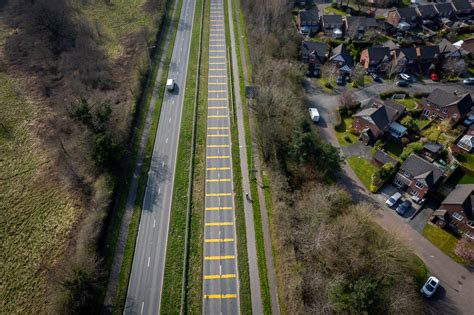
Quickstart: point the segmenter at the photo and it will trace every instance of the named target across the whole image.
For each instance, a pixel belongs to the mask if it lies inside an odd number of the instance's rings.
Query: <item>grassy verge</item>
[[[159,120],[164,89],[174,44],[182,1],[183,0],[179,0],[174,23],[170,26],[173,28],[163,68],[163,74],[159,84],[157,100],[152,116],[150,131],[145,143],[143,163],[140,171],[137,189],[136,199],[134,204],[128,229],[128,233],[122,263],[120,270],[116,295],[113,303],[114,309],[114,313],[122,313],[130,275],[139,223],[143,198],[146,188],[149,167],[152,155],[156,132]],[[110,251],[107,255],[108,271],[112,261],[125,207],[127,195],[123,192],[117,212],[117,215],[112,224],[112,231],[108,242]],[[156,76],[157,67],[154,72],[147,91],[144,110],[140,114],[138,129],[134,142],[133,155],[133,161],[136,162],[136,156],[144,125],[147,111],[149,107]],[[173,1],[167,11],[172,12],[174,3]],[[133,167],[131,167],[130,180],[133,173]],[[164,24],[169,26],[169,21]],[[167,33],[167,27],[163,32]],[[170,15],[167,19],[171,19]]]
[[[348,157],[346,160],[357,176],[368,190],[370,190],[371,179],[373,174],[377,171],[377,167],[372,164],[367,160],[363,158],[355,156],[352,157]]]
[[[347,131],[352,125],[352,121],[353,121],[352,117],[343,117],[341,121],[341,125],[335,129],[336,138],[341,146],[347,146],[357,141],[358,137]]]
[[[251,195],[253,198],[252,206],[254,222],[255,235],[258,267],[263,310],[265,314],[271,314],[271,303],[269,290],[268,277],[263,236],[261,212],[258,196],[256,179],[255,175],[252,171],[254,168],[252,157],[251,136],[250,132],[248,106],[242,105],[246,144],[251,146],[247,150],[247,158],[249,173]],[[245,30],[240,12],[240,7],[235,3],[232,8],[232,14],[236,47],[237,62],[240,81],[240,97],[243,104],[245,101],[245,83],[243,77],[243,68],[241,56],[241,48],[239,38],[239,33],[237,27],[239,25],[244,39],[246,39]],[[230,41],[230,31],[227,30],[229,26],[227,23],[226,28],[227,37]],[[223,1],[225,2],[224,8],[227,16],[227,1]],[[251,69],[247,67],[248,74],[249,78]],[[243,47],[244,55],[249,54]]]
[[[187,282],[185,308],[184,313],[193,314],[202,314],[202,267],[203,245],[203,227],[205,192],[206,143],[207,125],[207,104],[208,88],[207,84],[209,39],[210,2],[204,0],[205,4],[204,12],[200,70],[199,79],[199,85],[198,104],[196,122],[196,129],[193,185],[190,229],[189,262],[187,276]]]
[[[454,250],[458,240],[457,238],[446,231],[430,224],[427,224],[424,228],[422,232],[423,236],[427,239],[444,253],[451,258],[456,262],[460,264],[464,264],[465,262],[464,260],[455,254]]]
[[[189,173],[190,162],[192,151],[192,135],[194,127],[194,112],[196,89],[196,82],[198,74],[198,61],[201,37],[200,37],[202,10],[202,0],[197,0],[195,10],[186,82],[178,148],[175,173],[169,230],[168,235],[161,307],[160,312],[164,314],[179,314],[181,304],[181,300],[184,252],[186,225],[186,215],[188,200],[188,185],[190,180]]]

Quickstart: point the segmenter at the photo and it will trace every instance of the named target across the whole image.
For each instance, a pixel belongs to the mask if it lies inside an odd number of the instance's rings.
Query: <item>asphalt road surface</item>
[[[204,231],[203,286],[203,314],[239,314],[239,290],[237,258],[232,165],[228,89],[227,79],[224,19],[223,0],[211,0],[210,21],[209,56],[207,114],[206,169]]]
[[[176,85],[174,90],[165,92],[156,136],[143,205],[132,268],[124,311],[125,314],[158,314],[160,309],[168,230],[174,179],[177,150],[189,53],[191,35],[195,6],[195,0],[183,0],[182,8],[177,31],[169,70],[168,77],[175,79]]]

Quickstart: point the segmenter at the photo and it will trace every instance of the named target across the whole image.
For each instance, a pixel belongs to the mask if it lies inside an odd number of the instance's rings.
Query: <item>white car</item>
[[[315,122],[319,122],[320,118],[320,115],[318,110],[316,109],[318,108],[309,108],[309,113],[312,121]]]
[[[474,84],[474,77],[470,77],[465,79],[464,78],[463,83],[467,85],[471,85]]]
[[[175,83],[174,79],[167,79],[166,87],[168,91],[173,91],[175,87]]]
[[[426,282],[420,290],[421,294],[427,297],[431,297],[435,292],[439,285],[439,281],[436,277],[432,276],[430,276]]]
[[[385,204],[389,207],[391,207],[395,205],[401,197],[401,194],[398,192],[397,192],[391,196],[386,200]]]
[[[412,82],[413,80],[413,78],[409,75],[404,73],[400,73],[400,77],[404,80],[409,81],[407,82]]]

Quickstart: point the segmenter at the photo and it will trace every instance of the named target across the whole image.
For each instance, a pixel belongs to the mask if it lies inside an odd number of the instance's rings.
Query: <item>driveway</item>
[[[341,147],[341,150],[345,157],[357,156],[366,158],[366,159],[370,160],[372,157],[370,153],[370,147],[365,145],[360,141],[357,141],[345,147]]]
[[[344,163],[340,177],[340,183],[351,195],[354,202],[365,202],[373,205],[376,210],[374,217],[377,223],[389,232],[394,234],[415,252],[426,264],[431,274],[439,278],[441,282],[441,286],[433,298],[429,300],[427,314],[472,314],[472,292],[474,292],[474,274],[448,257],[415,230],[408,221],[401,218],[396,213],[385,206],[383,195],[373,195],[366,190],[350,167]],[[306,94],[308,105],[317,107],[321,115],[321,123],[317,127],[322,140],[340,149],[340,147],[333,129],[334,113],[338,106],[337,97],[321,93],[313,87],[306,85]],[[375,90],[384,84],[378,84],[376,88],[370,88],[355,93],[361,99],[369,95],[375,96]],[[418,84],[408,89],[417,89],[419,85],[426,91],[431,91],[436,87],[442,85]],[[461,90],[460,84],[443,85],[444,90],[454,89]],[[420,212],[424,215],[428,215],[428,212]]]

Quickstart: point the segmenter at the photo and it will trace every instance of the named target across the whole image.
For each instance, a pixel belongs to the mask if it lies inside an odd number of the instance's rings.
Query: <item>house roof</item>
[[[427,186],[430,187],[437,183],[443,174],[441,170],[432,164],[415,154],[411,154],[400,167],[400,170],[404,171],[412,176],[416,179],[424,180]]]
[[[381,163],[381,164],[392,163],[395,167],[398,163],[398,160],[392,157],[388,154],[380,150],[378,150],[374,153],[373,158],[373,159]]]
[[[474,208],[473,210],[474,202],[474,184],[460,184],[456,186],[456,187],[444,200],[441,205],[462,205],[465,213],[468,219],[473,219],[474,215]]]
[[[437,3],[435,6],[439,13],[452,13],[454,11],[454,7],[453,7],[452,3],[448,2],[444,3]]]
[[[460,143],[466,146],[467,147],[474,148],[474,136],[472,135],[465,135],[459,140],[458,144]]]
[[[471,38],[464,40],[461,46],[461,48],[465,50],[471,52],[469,53],[474,53],[474,37],[471,37]]]
[[[319,11],[316,5],[308,10],[300,11],[300,20],[301,22],[306,21],[311,22],[315,21],[319,21]]]
[[[375,18],[366,17],[362,16],[348,16],[346,17],[347,27],[347,31],[351,37],[353,37],[357,35],[359,31],[365,32],[368,28],[375,28],[378,26],[377,22]]]
[[[402,19],[410,19],[418,16],[416,9],[413,7],[405,7],[403,8],[398,8],[397,10],[399,14]]]
[[[323,15],[322,18],[323,23],[332,24],[342,24],[342,16],[340,15],[333,14],[329,15]]]
[[[425,149],[433,153],[437,153],[441,151],[443,147],[441,144],[434,142],[428,142],[422,147]]]
[[[442,107],[446,107],[454,105],[461,105],[463,108],[459,108],[462,113],[466,113],[471,110],[472,103],[472,99],[468,93],[460,96],[453,94],[455,93],[450,93],[438,88],[437,88],[425,99],[429,102],[437,106]]]
[[[450,42],[447,39],[443,38],[438,45],[440,52],[444,54],[446,53],[450,53],[458,50],[459,49]]]
[[[390,50],[394,50],[399,48],[399,44],[396,43],[391,40],[389,40],[385,42],[381,45],[384,47],[388,47]]]
[[[472,9],[469,0],[453,0],[452,2],[457,11],[462,10],[468,10]]]
[[[390,49],[387,47],[377,46],[373,46],[366,49],[368,49],[368,56],[371,61],[375,61],[379,60],[381,61],[385,59],[390,59]]]
[[[301,49],[302,53],[310,54],[314,54],[319,57],[325,57],[328,52],[328,45],[327,43],[319,42],[308,41],[304,41],[302,44]]]
[[[395,51],[395,55],[397,59],[400,59],[405,58],[408,60],[416,60],[417,58],[417,53],[416,48],[400,48]]]
[[[416,48],[417,50],[418,57],[422,58],[423,59],[431,59],[438,58],[440,53],[439,46],[435,45],[431,46],[420,46]]]
[[[362,110],[355,114],[356,117],[360,117],[368,121],[376,126],[381,130],[385,129],[389,124],[395,120],[402,114],[405,109],[403,106],[396,103],[390,100],[385,100],[383,104],[381,101],[376,99],[372,99],[369,103],[369,107]]]
[[[340,44],[332,50],[331,55],[329,59],[330,61],[337,57],[337,56],[341,56],[344,60],[346,65],[352,68],[354,65],[353,59],[346,48],[343,44]]]
[[[430,4],[425,4],[427,5],[420,5],[416,8],[419,10],[421,17],[424,17],[436,15],[438,14],[437,10],[436,10],[434,5]]]

